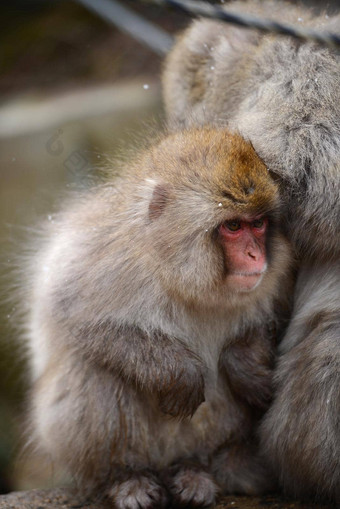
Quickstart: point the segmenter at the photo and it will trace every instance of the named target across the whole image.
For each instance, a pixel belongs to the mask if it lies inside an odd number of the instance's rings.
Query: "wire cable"
[[[213,5],[206,2],[195,0],[143,0],[150,3],[162,5],[179,9],[191,15],[196,15],[213,19],[216,19],[243,27],[256,29],[270,33],[277,33],[283,35],[291,36],[298,39],[314,41],[324,45],[340,48],[340,35],[329,32],[322,32],[309,28],[297,26],[261,18],[247,14],[235,13],[229,10],[225,6],[217,5]]]

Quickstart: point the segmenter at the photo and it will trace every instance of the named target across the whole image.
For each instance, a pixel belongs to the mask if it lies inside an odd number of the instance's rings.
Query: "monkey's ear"
[[[170,189],[168,185],[163,183],[160,183],[155,186],[149,205],[148,213],[150,221],[151,220],[157,219],[162,213],[169,199],[170,195]]]

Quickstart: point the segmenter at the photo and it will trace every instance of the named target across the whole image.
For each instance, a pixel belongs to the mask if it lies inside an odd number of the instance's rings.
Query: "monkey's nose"
[[[266,262],[266,258],[265,254],[261,248],[261,247],[255,244],[250,244],[252,245],[248,245],[244,253],[245,254],[244,261],[247,267],[247,272],[256,272],[260,273],[263,272]]]
[[[250,243],[246,248],[245,255],[246,253],[246,256],[251,258],[252,260],[257,261],[263,256],[263,254],[260,248],[256,244]]]

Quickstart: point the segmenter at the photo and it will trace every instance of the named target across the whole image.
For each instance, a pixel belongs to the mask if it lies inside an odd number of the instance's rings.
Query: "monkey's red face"
[[[228,272],[228,282],[235,290],[242,291],[249,291],[256,287],[260,282],[267,268],[266,251],[266,236],[268,224],[267,218],[260,217],[251,220],[251,221],[239,219],[229,220],[223,223],[219,228],[219,235],[224,251],[226,265]]]

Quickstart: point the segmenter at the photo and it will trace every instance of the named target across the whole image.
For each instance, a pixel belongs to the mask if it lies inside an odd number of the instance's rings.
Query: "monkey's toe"
[[[212,506],[215,502],[216,495],[218,491],[218,488],[210,474],[204,471],[187,469],[182,469],[174,476],[169,487],[177,507],[195,508]]]
[[[131,475],[130,478],[119,483],[117,482],[110,491],[108,495],[112,501],[114,509],[161,509],[167,507],[168,499],[165,489],[151,477],[144,475]]]

